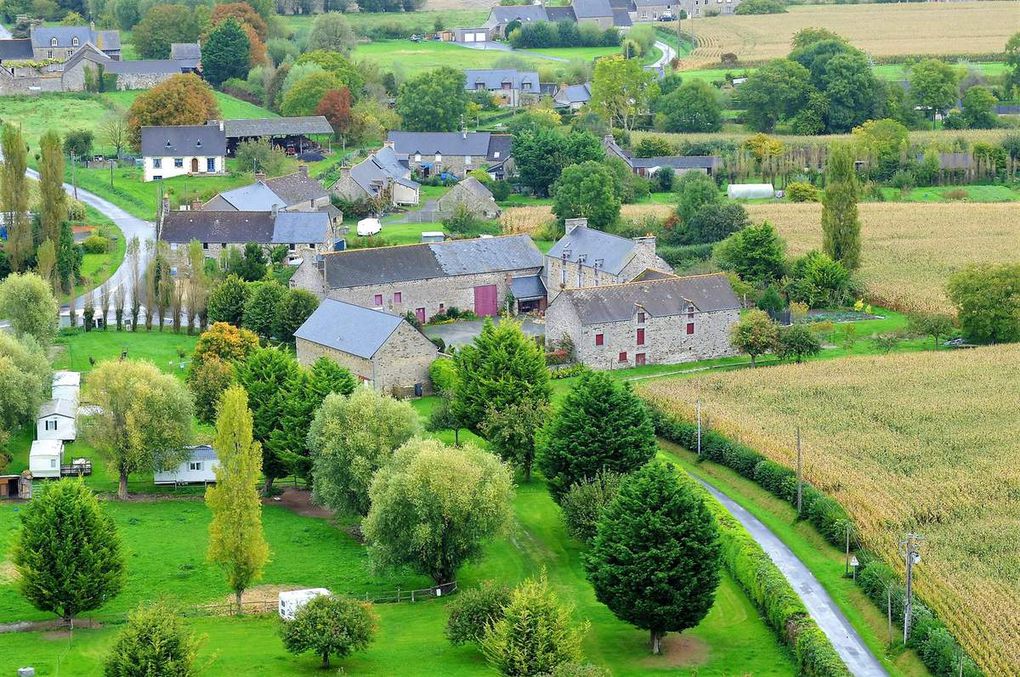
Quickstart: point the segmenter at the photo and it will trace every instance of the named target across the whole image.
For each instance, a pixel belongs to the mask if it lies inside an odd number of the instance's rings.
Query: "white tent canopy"
[[[358,236],[370,236],[378,234],[382,230],[382,226],[379,220],[375,218],[366,218],[359,221],[357,225],[357,232]]]

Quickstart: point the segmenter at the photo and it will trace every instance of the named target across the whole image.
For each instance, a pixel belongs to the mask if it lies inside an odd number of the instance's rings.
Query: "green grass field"
[[[913,189],[904,197],[898,189],[892,188],[883,188],[882,191],[888,201],[925,202],[940,202],[961,201],[958,197],[949,198],[945,194],[957,191],[962,191],[966,194],[965,201],[974,202],[1009,202],[1020,201],[1020,189],[1005,185],[965,185],[963,186],[941,186],[917,188]]]
[[[73,293],[80,295],[98,287],[110,277],[122,263],[126,252],[126,241],[119,227],[103,214],[88,205],[86,211],[86,225],[96,225],[100,236],[105,237],[111,241],[111,247],[109,251],[97,254],[85,253],[82,260],[81,273],[84,283],[76,288]],[[71,294],[62,294],[60,300],[62,304],[70,301]]]
[[[555,65],[556,62],[532,56],[495,50],[482,50],[470,49],[454,43],[429,41],[417,43],[406,40],[387,40],[359,44],[353,52],[353,59],[376,62],[382,69],[406,75],[412,75],[443,66],[448,66],[459,70],[471,68],[491,68],[500,60],[512,56],[536,67],[540,65]]]
[[[413,33],[430,33],[434,31],[438,20],[443,27],[473,27],[484,23],[489,13],[488,9],[432,10],[402,13],[398,12],[376,13],[346,13],[345,17],[357,33],[364,35],[365,31],[384,25],[389,26],[399,26],[406,32],[408,37]],[[310,15],[300,15],[284,16],[279,17],[290,30],[298,34],[307,33],[311,28],[315,17]]]

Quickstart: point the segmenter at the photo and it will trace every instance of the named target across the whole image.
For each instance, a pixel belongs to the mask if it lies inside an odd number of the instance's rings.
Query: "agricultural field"
[[[790,6],[787,13],[766,15],[724,16],[699,19],[694,22],[697,48],[683,60],[683,68],[696,69],[718,65],[722,54],[734,53],[741,62],[752,63],[784,56],[790,51],[791,39],[796,32],[807,27],[827,28],[847,38],[850,43],[874,57],[904,57],[921,54],[962,56],[1000,54],[1017,25],[1017,4],[1006,1],[973,2]]]
[[[683,379],[660,379],[638,387],[641,396],[667,409],[690,415],[699,396],[713,428],[740,440],[789,468],[795,463],[794,428],[799,425],[805,452],[805,477],[842,504],[856,521],[864,545],[903,572],[898,543],[905,533],[915,530],[924,537],[921,562],[913,579],[918,593],[939,615],[986,674],[1011,675],[1020,663],[1020,601],[1015,590],[1020,571],[1020,545],[1015,536],[1020,513],[1020,447],[1013,422],[1020,407],[1020,348],[1016,345],[815,362]]]
[[[448,66],[460,70],[470,68],[492,68],[497,61],[511,56],[535,67],[555,62],[534,56],[530,56],[498,50],[480,50],[467,48],[451,42],[426,41],[417,43],[407,40],[386,40],[358,44],[353,53],[353,59],[358,60],[373,61],[383,69],[406,75],[412,75],[443,66]]]
[[[1016,203],[862,203],[859,207],[862,225],[863,256],[859,276],[868,289],[869,298],[879,304],[902,310],[946,310],[945,283],[952,273],[970,263],[1016,261],[1020,255],[1020,221]],[[795,204],[770,203],[746,205],[753,222],[767,220],[775,225],[788,244],[790,256],[821,248],[820,205],[816,203]]]
[[[936,130],[910,130],[909,141],[912,145],[922,147],[932,147],[940,150],[951,151],[958,140],[972,144],[978,142],[999,143],[1014,130],[1007,128],[992,129]],[[647,137],[665,138],[675,144],[686,142],[700,142],[726,140],[741,144],[755,133],[746,131],[726,131],[718,133],[664,133],[636,131],[631,134],[634,145]],[[777,137],[786,145],[792,147],[826,147],[833,142],[853,140],[851,134],[811,135],[783,135]]]
[[[498,3],[487,0],[430,0],[427,10],[414,12],[346,13],[345,16],[356,32],[363,35],[367,31],[380,26],[401,26],[409,36],[413,33],[433,32],[437,21],[445,28],[478,26],[485,22],[491,6]],[[310,30],[315,17],[311,15],[281,15],[280,18],[288,28],[297,33],[305,33]]]

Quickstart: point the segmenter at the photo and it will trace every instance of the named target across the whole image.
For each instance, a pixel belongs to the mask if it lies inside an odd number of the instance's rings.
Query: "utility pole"
[[[697,418],[697,449],[698,457],[701,458],[702,448],[702,427],[701,404],[701,400],[699,396],[696,404]]]
[[[920,543],[923,539],[919,534],[912,532],[907,534],[904,540],[900,542],[901,552],[905,559],[906,567],[906,584],[904,604],[904,622],[903,641],[905,645],[908,641],[912,616],[912,601],[913,569],[914,565],[919,564],[921,559],[919,551]]]
[[[849,575],[850,571],[850,538],[852,527],[851,521],[848,518],[845,522],[845,575]]]
[[[77,186],[76,179],[76,156],[73,154],[71,154],[72,170],[72,181],[74,197],[75,200],[78,200]]]
[[[796,499],[797,515],[799,519],[802,512],[802,489],[803,485],[801,444],[800,429],[797,425],[796,430],[797,469],[797,501]]]

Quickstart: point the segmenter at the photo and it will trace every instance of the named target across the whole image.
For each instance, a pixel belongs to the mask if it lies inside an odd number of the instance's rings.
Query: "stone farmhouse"
[[[157,231],[158,239],[168,242],[172,251],[185,250],[192,241],[200,241],[206,258],[217,258],[229,248],[243,248],[248,242],[255,242],[268,249],[284,244],[294,258],[324,253],[331,250],[338,237],[328,213],[321,211],[244,211],[170,210],[168,200],[164,200]]]
[[[734,354],[729,338],[730,329],[739,319],[740,304],[724,273],[687,277],[657,276],[621,284],[565,290],[552,301],[546,313],[546,338],[551,341],[568,338],[573,345],[576,361],[599,369],[612,369],[653,364],[672,364],[712,358]]]
[[[389,131],[385,145],[392,148],[400,162],[406,163],[412,174],[426,178],[445,173],[461,178],[474,169],[485,168],[494,179],[501,179],[512,173],[511,156],[511,136],[486,132],[421,132]]]
[[[254,183],[219,193],[199,208],[206,211],[273,211],[298,212],[323,211],[340,213],[332,207],[328,193],[319,182],[309,176],[307,165],[300,165],[297,172],[273,178],[267,178],[265,174],[256,174]]]
[[[329,252],[314,258],[305,258],[290,282],[291,286],[308,290],[322,298],[329,298],[403,315],[411,311],[423,323],[452,307],[472,311],[479,316],[497,316],[511,295],[519,303],[522,299],[517,290],[533,289],[541,285],[542,255],[529,236],[513,235]],[[519,305],[512,310],[526,310],[527,306]]]
[[[717,156],[667,156],[644,158],[635,157],[620,147],[611,135],[606,135],[603,139],[603,146],[610,157],[617,157],[624,161],[631,169],[634,174],[647,178],[652,176],[661,168],[670,167],[678,175],[691,171],[704,173],[712,177],[722,168],[722,159]]]
[[[545,255],[544,282],[548,291],[550,303],[564,290],[568,289],[603,286],[629,282],[648,269],[667,272],[672,272],[671,267],[656,254],[656,238],[651,236],[629,239],[589,228],[585,219],[572,219],[567,222],[566,234]]]
[[[485,91],[494,96],[502,106],[516,108],[526,104],[536,102],[542,93],[538,73],[533,71],[519,71],[515,69],[467,69],[465,73],[465,90],[472,92]]]
[[[401,316],[333,299],[325,299],[295,333],[297,357],[301,364],[308,365],[324,355],[347,368],[363,382],[386,394],[409,395],[422,395],[431,392],[428,369],[438,355],[438,348]]]
[[[459,209],[463,209],[476,217],[486,219],[495,219],[499,217],[501,212],[491,192],[476,178],[469,176],[459,182],[448,192],[436,201],[435,210],[441,216],[456,214]]]
[[[331,192],[349,201],[368,200],[379,203],[380,209],[387,205],[398,207],[419,204],[421,185],[411,179],[411,172],[406,161],[400,161],[392,147],[386,146],[370,155],[354,166],[341,168],[340,178],[329,188]]]
[[[633,23],[630,0],[574,0],[567,6],[546,6],[542,4],[492,7],[487,20],[480,29],[467,29],[474,32],[473,40],[461,39],[472,33],[456,34],[456,40],[465,42],[470,41],[479,42],[478,38],[480,30],[484,30],[487,40],[504,39],[518,25],[533,22],[555,22],[566,21],[578,24],[591,24],[603,29],[615,28],[628,29]]]
[[[566,108],[572,111],[576,111],[587,105],[591,98],[591,84],[587,82],[581,84],[560,86],[553,95],[553,102],[556,107],[561,108]]]
[[[213,121],[205,125],[141,127],[141,154],[143,158],[144,182],[184,175],[215,175],[224,173],[226,146],[222,122]]]
[[[30,37],[33,55],[36,60],[51,59],[67,60],[88,43],[113,60],[119,60],[121,56],[121,46],[119,30],[96,31],[94,23],[89,26],[37,26],[30,29]]]
[[[89,82],[97,82],[105,76],[107,83],[113,77],[116,90],[150,89],[173,76],[184,72],[180,63],[175,60],[146,60],[130,61],[114,60],[91,45],[86,45],[65,62],[61,74],[61,86],[63,91],[85,91]]]
[[[176,62],[183,73],[198,73],[201,69],[201,50],[200,43],[171,43],[171,50],[170,59]]]

